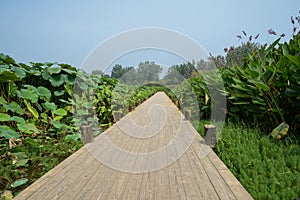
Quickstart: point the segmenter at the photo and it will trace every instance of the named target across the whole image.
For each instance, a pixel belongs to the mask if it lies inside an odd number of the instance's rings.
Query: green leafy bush
[[[222,67],[218,69],[218,72],[214,70],[209,72],[203,71],[193,76],[189,81],[198,100],[199,107],[202,112],[200,118],[206,120],[210,118],[211,112],[211,107],[217,100],[209,89],[210,85],[215,86],[219,85],[218,81],[223,79],[224,88],[220,87],[222,94],[226,95],[227,99],[227,110],[220,108],[227,112],[227,117],[239,121],[241,120],[250,125],[256,125],[269,131],[274,138],[282,138],[288,131],[294,134],[298,134],[297,130],[300,126],[300,31],[287,43],[280,43],[280,38],[269,46],[263,45],[247,54],[247,56],[243,61],[243,65],[237,65],[229,67]]]
[[[291,127],[292,132],[296,133],[297,127],[300,127],[299,119],[300,115],[300,66],[300,33],[298,33],[287,43],[279,43],[280,38],[268,47],[264,46],[248,55],[247,62],[242,66],[236,66],[220,69],[225,86],[228,102],[229,114],[233,117],[237,117],[250,124],[258,124],[270,131],[283,122],[287,124]]]

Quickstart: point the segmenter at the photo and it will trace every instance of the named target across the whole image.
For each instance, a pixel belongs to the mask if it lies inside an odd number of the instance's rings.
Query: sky
[[[95,48],[108,39],[124,32],[145,27],[154,27],[173,30],[190,38],[199,44],[209,53],[216,55],[224,55],[224,47],[237,46],[241,43],[235,35],[242,35],[242,29],[249,35],[261,34],[257,41],[261,43],[270,43],[278,37],[267,33],[270,28],[279,34],[285,33],[286,37],[282,41],[290,39],[292,31],[290,17],[297,15],[300,9],[300,0],[274,0],[270,1],[264,0],[188,0],[184,1],[168,0],[153,0],[149,1],[135,0],[118,1],[114,0],[107,1],[91,0],[46,0],[42,1],[26,0],[0,0],[0,51],[9,55],[19,62],[52,62],[67,63],[77,67],[81,66]],[[119,63],[125,66],[136,65],[141,61],[148,60],[167,65],[182,63],[182,59],[173,55],[167,56],[159,51],[134,51],[118,57],[110,64]]]

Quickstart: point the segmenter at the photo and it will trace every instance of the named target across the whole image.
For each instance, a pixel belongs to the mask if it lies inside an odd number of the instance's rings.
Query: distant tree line
[[[136,70],[133,66],[126,67],[122,67],[122,65],[118,64],[115,65],[112,69],[111,73],[111,77],[119,79],[124,82],[135,83],[142,83],[154,82],[159,81],[159,76],[162,71],[162,67],[154,62],[146,61],[144,62],[140,62]]]
[[[243,66],[247,61],[247,57],[258,51],[260,44],[253,41],[251,35],[247,42],[242,42],[241,45],[236,47],[232,46],[229,48],[224,48],[225,56],[220,55],[216,56],[210,55],[207,61],[203,60],[187,62],[185,63],[173,65],[169,67],[165,75],[160,79],[162,71],[162,67],[158,64],[152,61],[148,61],[140,62],[137,68],[130,66],[123,67],[121,64],[117,64],[113,67],[110,75],[104,73],[100,70],[95,70],[92,72],[93,74],[102,75],[102,76],[116,78],[124,82],[131,83],[140,83],[142,84],[152,82],[159,82],[162,84],[180,84],[184,80],[196,75],[204,71],[208,71],[219,68],[223,67],[238,66]],[[259,36],[257,35],[255,39]]]
[[[162,84],[180,84],[184,80],[189,78],[198,73],[201,73],[201,71],[206,71],[214,68],[215,70],[215,65],[210,61],[201,60],[197,62],[194,61],[175,65],[170,66],[168,70],[164,76],[160,78],[162,71],[162,67],[154,62],[147,61],[143,62],[140,62],[137,68],[133,67],[134,66],[124,67],[120,64],[116,64],[112,69],[110,77],[119,79],[124,82],[131,83],[141,83],[158,82]]]

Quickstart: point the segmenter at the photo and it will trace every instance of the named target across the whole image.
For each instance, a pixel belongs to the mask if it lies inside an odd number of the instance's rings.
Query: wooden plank
[[[58,173],[54,174],[51,175],[53,175],[52,177],[46,174],[46,178],[48,178],[49,179],[47,183],[46,183],[35,192],[28,198],[26,199],[45,199],[45,196],[51,192],[55,186],[61,183],[65,176],[69,174],[71,170],[75,168],[71,166],[74,166],[79,165],[79,164],[84,162],[89,159],[89,155],[85,153],[77,159],[76,158],[75,162],[72,162],[72,165],[69,165]]]
[[[230,188],[234,195],[235,195],[236,199],[251,200],[253,199],[249,193],[246,190],[238,181],[234,175],[227,169],[222,169],[224,170],[219,170],[220,173],[223,178]]]
[[[215,199],[219,199],[218,195],[213,186],[201,162],[201,157],[200,159],[198,155],[201,147],[200,144],[201,144],[199,141],[203,140],[197,132],[196,134],[192,144],[188,150],[187,150],[186,154],[188,154],[189,160],[191,167],[191,171],[192,169],[198,187],[201,193],[202,197],[202,199],[210,199],[214,200]],[[187,132],[190,133],[194,130],[191,124],[186,124],[188,125],[187,129],[188,128]]]
[[[81,173],[80,179],[80,183],[71,187],[69,187],[67,193],[66,191],[62,197],[62,198],[67,199],[74,199],[78,198],[80,199],[85,198],[87,197],[87,193],[91,193],[93,184],[90,183],[90,180],[99,180],[99,177],[94,177],[98,175],[100,175],[102,178],[102,174],[106,172],[107,174],[107,167],[103,165],[100,161],[96,160],[97,156],[95,153],[95,157],[94,162],[90,163],[87,163],[86,169],[82,175]],[[108,150],[107,156],[108,155],[106,159],[111,158],[113,153],[116,153],[109,150],[110,149],[102,145],[100,150],[102,153],[106,150]],[[118,139],[122,139],[120,138],[115,138]],[[108,145],[110,144],[105,144]]]
[[[121,172],[118,171],[106,166],[103,166],[97,170],[95,174],[91,179],[86,185],[84,188],[84,192],[81,192],[80,197],[80,198],[89,199],[104,199],[109,193],[113,184],[117,177],[120,177],[121,173]],[[122,140],[123,133],[118,129],[116,129],[110,134],[116,134],[114,135],[119,136],[117,140]],[[119,155],[114,155],[118,152],[114,151],[110,151],[110,153],[107,157],[106,159],[117,158],[115,157]],[[129,140],[123,140],[123,147],[128,146],[130,146],[132,141],[128,137],[127,139]]]
[[[74,199],[76,194],[81,191],[81,188],[87,179],[89,179],[91,176],[96,170],[100,165],[100,164],[94,157],[90,155],[86,161],[78,168],[72,168],[64,178],[61,182],[54,187],[50,189],[55,191],[57,192],[52,192],[46,193],[45,192],[44,197],[39,197],[40,200],[41,198],[48,199],[57,199],[61,198],[68,199]],[[37,197],[34,198],[38,199]]]
[[[139,186],[139,179],[136,174],[122,172],[115,181],[111,188],[111,189],[107,197],[107,199],[121,199],[121,196],[124,200],[124,198],[123,194],[127,187],[129,187],[131,192],[132,190],[134,194],[135,192],[135,196],[138,196]],[[130,139],[135,142],[131,146],[131,152],[136,152],[141,148],[141,144],[138,139]],[[135,162],[134,157],[129,157],[124,164],[126,169],[132,169]]]
[[[149,172],[143,173],[142,176],[142,183],[141,187],[142,187],[139,191],[140,199],[154,199],[155,181],[156,177],[156,173],[149,170]],[[153,147],[151,147],[155,144],[154,137],[150,137],[152,138],[148,139],[149,143],[147,153],[152,151]],[[146,154],[146,158],[145,162],[144,162],[146,166],[143,167],[144,169],[148,167],[151,168],[152,163],[151,162],[149,159],[149,154]],[[126,191],[124,195],[125,198],[128,194],[126,193],[131,193],[131,191],[127,190]]]
[[[123,195],[123,199],[127,199],[132,198],[137,199],[135,198],[142,199],[146,199],[147,194],[147,189],[149,189],[149,182],[150,180],[149,173],[137,173],[139,174],[134,174],[130,176],[129,182],[126,186],[125,191]],[[147,154],[149,151],[151,147],[152,141],[153,143],[153,138],[149,138],[144,140],[143,139],[138,141],[140,141],[140,147],[138,153],[142,154],[141,156],[137,157],[137,159],[134,164],[133,169],[137,172],[140,170],[144,170],[146,166],[147,158]],[[139,116],[143,119],[142,115],[145,113],[145,108],[142,108],[150,105],[144,104],[141,107],[137,107],[139,108]],[[150,121],[147,122],[150,123]]]
[[[67,172],[68,170],[77,159],[83,159],[85,158],[81,156],[86,153],[86,149],[84,148],[82,148],[80,149],[67,158],[57,166],[52,169],[43,176],[36,181],[15,197],[13,198],[17,200],[20,199],[28,199],[36,192],[41,191],[40,187],[47,185],[48,181],[50,181],[52,177],[58,176]]]
[[[173,131],[173,135],[176,135],[180,137],[180,139],[176,144],[175,149],[177,156],[180,156],[180,157],[177,161],[180,174],[183,184],[185,192],[185,197],[188,199],[201,199],[201,194],[197,186],[197,184],[193,175],[188,164],[188,159],[185,153],[183,155],[179,155],[182,153],[180,152],[185,152],[189,144],[186,144],[185,141],[187,138],[188,134],[186,131],[186,121],[183,121],[177,118],[172,115],[172,117],[169,121],[179,121],[176,123],[172,123],[175,124],[180,123],[180,128],[175,130],[172,126],[171,129]],[[174,108],[173,111],[175,111]]]
[[[147,165],[149,168],[149,172],[145,174],[144,174],[139,197],[141,199],[168,199],[169,194],[168,189],[168,182],[169,181],[165,180],[168,176],[167,175],[167,171],[162,169],[158,171],[157,170],[162,166],[160,166],[163,161],[164,157],[154,157],[149,155],[148,157],[147,155]],[[147,153],[159,151],[158,150],[163,147],[166,142],[165,139],[167,135],[165,128],[165,127],[159,131],[155,136],[150,139],[150,143]],[[154,124],[158,127],[162,127],[166,121],[163,121],[159,118],[162,116],[158,115],[156,121],[157,119],[157,124]],[[163,183],[164,187],[161,187]],[[153,103],[157,103],[159,102],[155,102]]]
[[[193,176],[194,176],[196,180],[196,184],[201,194],[201,198],[204,199],[210,199],[212,200],[219,199],[218,195],[211,183],[209,178],[205,171],[205,170],[200,161],[198,157],[196,152],[194,150],[192,146],[191,148],[189,148],[187,152],[189,153],[189,162],[191,166],[191,171],[193,172]],[[192,144],[195,145],[195,143]]]
[[[195,177],[191,169],[188,158],[187,158],[186,154],[182,154],[184,155],[178,160],[180,172],[182,177],[182,180],[184,185],[186,197],[188,199],[202,199],[202,196],[197,184]]]
[[[208,157],[214,165],[230,188],[233,193],[236,197],[238,199],[253,199],[249,193],[246,190],[239,182],[235,176],[232,173],[220,159],[215,153],[212,153],[208,155]]]
[[[150,178],[150,173],[137,173],[139,174],[134,173],[130,175],[128,182],[125,187],[124,194],[122,195],[122,199],[146,199],[145,197],[149,194],[147,190],[147,189],[151,188],[151,186],[153,174],[152,173]],[[151,146],[155,144],[154,140],[154,136],[150,139],[137,139],[138,143],[137,148],[131,149],[134,151],[132,152],[143,153],[148,153],[151,148]],[[135,173],[146,168],[140,164],[145,163],[146,163],[146,156],[139,156],[133,161],[132,170],[133,168]],[[145,104],[141,104],[143,105],[137,108],[140,108],[136,110],[138,118],[142,121],[145,112],[145,108],[143,107],[149,107],[149,105]],[[144,124],[148,125],[150,122],[149,120]]]
[[[232,192],[226,183],[223,179],[219,172],[214,166],[208,158],[209,157],[203,157],[205,158],[201,159],[201,163],[202,163],[208,176],[220,199],[236,199]]]
[[[176,161],[172,163],[169,167],[169,177],[170,185],[171,199],[185,199],[186,197],[186,193],[184,187],[183,181],[179,165],[179,160],[177,159]],[[175,160],[178,156],[178,149],[177,151],[175,146],[174,148],[172,148],[168,149],[168,155],[174,158]],[[177,120],[176,119],[175,123],[170,123],[170,130],[168,131],[172,132],[172,135],[175,136],[176,132],[177,131],[173,130],[172,131],[173,127],[172,125],[175,125]],[[169,123],[170,122],[175,119],[173,118],[172,117],[172,113],[170,113]]]
[[[157,172],[156,187],[156,194],[155,199],[171,199],[170,194],[170,187],[168,170],[168,166],[165,166]],[[164,127],[166,128],[163,128],[158,136],[159,137],[158,142],[158,147],[159,149],[163,149],[168,143],[169,142],[168,139],[169,139],[168,135],[169,131],[168,127]],[[163,152],[160,158],[159,162],[162,163],[166,163],[163,161],[167,161],[167,151],[161,151]],[[167,120],[165,123],[169,123]]]

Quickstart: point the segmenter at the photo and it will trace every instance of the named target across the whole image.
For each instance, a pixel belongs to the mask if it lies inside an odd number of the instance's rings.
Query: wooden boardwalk
[[[162,199],[196,199],[253,199],[223,163],[209,147],[203,144],[203,140],[189,122],[184,120],[182,114],[165,94],[160,92],[150,98],[95,139],[93,143],[88,144],[76,152],[20,193],[14,199],[52,199],[85,199],[89,200],[100,199],[123,199],[128,200],[139,199],[143,200]]]

